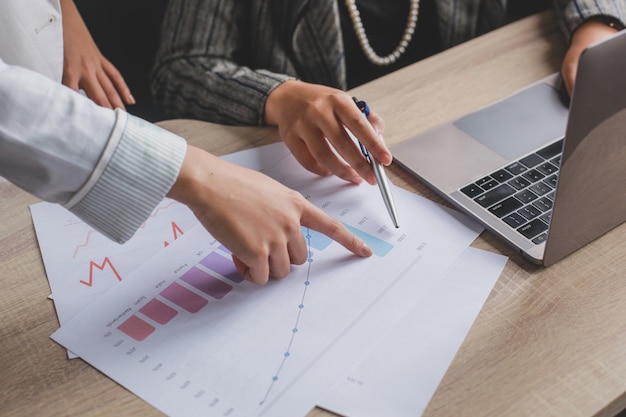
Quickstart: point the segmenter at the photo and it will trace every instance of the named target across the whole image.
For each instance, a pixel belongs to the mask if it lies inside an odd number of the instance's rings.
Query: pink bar
[[[228,292],[232,290],[232,286],[197,268],[195,266],[181,276],[181,280],[186,282],[201,291],[216,299],[220,299],[225,296]]]
[[[162,325],[166,324],[179,313],[175,310],[157,299],[152,299],[139,310],[142,313],[156,322]]]
[[[161,292],[160,295],[184,309],[192,313],[196,313],[209,302],[206,299],[200,296],[175,282],[174,282]]]
[[[199,262],[201,264],[214,271],[233,282],[238,283],[242,282],[243,278],[238,273],[234,264],[230,258],[227,258],[216,252],[213,252]]]
[[[138,317],[133,315],[119,326],[118,325],[118,329],[137,341],[142,341],[152,333],[156,328]]]

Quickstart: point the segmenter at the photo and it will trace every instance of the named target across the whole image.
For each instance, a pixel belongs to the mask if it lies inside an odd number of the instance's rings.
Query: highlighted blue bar
[[[303,227],[301,228],[306,240],[310,245],[310,247],[320,251],[325,249],[333,242],[331,238],[321,233],[314,230]]]
[[[393,245],[383,240],[361,230],[344,223],[343,223],[349,230],[368,244],[376,255],[383,257],[393,249]],[[302,227],[302,232],[310,246],[310,247],[319,251],[326,249],[333,241],[332,239],[325,235],[314,230]]]
[[[349,230],[368,244],[376,255],[383,257],[389,253],[393,249],[393,245],[381,239],[345,223],[343,223]]]

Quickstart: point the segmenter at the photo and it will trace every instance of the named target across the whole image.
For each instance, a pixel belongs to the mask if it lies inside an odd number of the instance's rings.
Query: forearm
[[[115,121],[115,113],[105,111],[74,92],[36,73],[17,66],[8,66],[0,61],[0,101],[2,108],[0,115],[0,169],[3,175],[29,192],[45,200],[63,204],[86,182],[93,168],[105,150]]]
[[[131,238],[137,230],[166,195],[176,180],[186,152],[186,143],[182,138],[143,120],[118,110],[118,121],[116,127],[122,131],[121,136],[110,157],[104,156],[98,165],[102,170],[98,169],[90,179],[73,198],[63,205],[93,227],[112,239],[121,243]]]
[[[246,67],[238,66],[234,63],[200,57],[181,58],[162,63],[158,62],[153,73],[151,83],[153,97],[162,110],[168,117],[183,118],[191,118],[229,125],[263,125],[265,108],[267,98],[274,89],[285,81],[294,77],[262,70],[254,71]]]
[[[186,145],[182,139],[121,111],[115,112],[96,105],[86,98],[40,75],[22,68],[8,66],[0,61],[0,102],[3,108],[0,114],[0,174],[28,192],[44,200],[62,204],[109,238],[122,242],[130,238],[168,191],[175,180],[184,156]]]

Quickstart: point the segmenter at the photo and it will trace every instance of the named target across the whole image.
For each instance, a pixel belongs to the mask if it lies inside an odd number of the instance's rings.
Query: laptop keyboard
[[[554,196],[561,156],[563,139],[554,143],[460,189],[460,191],[472,199],[502,221],[535,244],[539,244],[547,240],[547,232],[550,221]]]

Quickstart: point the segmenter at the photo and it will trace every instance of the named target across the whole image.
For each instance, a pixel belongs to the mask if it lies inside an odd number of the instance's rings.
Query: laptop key
[[[525,166],[529,168],[532,168],[538,165],[543,162],[545,160],[538,155],[536,154],[531,154],[521,159],[520,162]]]
[[[537,154],[538,154],[545,159],[548,160],[561,153],[563,147],[564,139],[560,139],[560,140],[538,151]]]
[[[547,239],[547,233],[544,233],[538,236],[533,239],[532,240],[533,243],[538,244],[545,242]]]
[[[520,176],[521,177],[516,177],[506,183],[519,190],[525,188],[531,184],[531,182]]]
[[[544,182],[545,182],[551,186],[552,188],[556,188],[558,176],[557,174],[554,174],[545,179]]]
[[[551,209],[553,204],[551,200],[545,197],[543,197],[533,202],[532,204],[543,212],[547,212]]]
[[[516,228],[526,223],[528,221],[517,213],[511,213],[502,218],[503,221],[511,227]]]
[[[510,197],[502,201],[489,208],[489,211],[496,216],[500,218],[507,214],[512,212],[522,207],[522,203],[518,200],[512,197]]]
[[[501,169],[491,174],[492,177],[501,183],[505,182],[513,177],[513,175],[504,169]]]
[[[517,211],[517,213],[529,220],[531,220],[541,215],[542,213],[541,211],[531,205],[527,206],[526,206],[521,209]]]
[[[538,196],[529,190],[524,190],[514,195],[516,196],[515,197],[521,201],[523,203],[529,203],[533,201],[538,198]]]
[[[487,191],[497,186],[498,185],[498,181],[491,179],[491,180],[482,184],[481,183],[481,188],[482,188],[486,191]]]
[[[544,195],[552,190],[553,189],[543,182],[538,182],[529,187],[529,188],[532,192],[540,196]]]
[[[540,180],[546,176],[535,169],[532,169],[522,174],[523,177],[533,183]]]
[[[527,168],[519,162],[515,162],[504,168],[513,175],[518,175],[528,170],[527,169]]]
[[[474,199],[477,203],[486,208],[491,206],[500,201],[510,196],[515,193],[515,189],[506,184],[502,184],[497,187]]]
[[[476,197],[484,192],[484,190],[479,186],[475,184],[471,184],[467,186],[460,189],[460,191],[469,197],[472,198]]]
[[[528,239],[531,239],[540,234],[548,230],[548,225],[543,222],[539,219],[536,219],[518,228],[517,231]]]
[[[541,164],[536,168],[537,170],[545,175],[548,175],[553,174],[558,171],[558,168],[550,163],[548,162],[544,162],[546,163]]]

